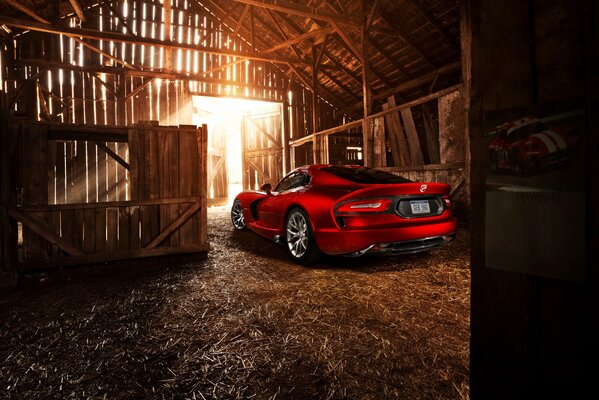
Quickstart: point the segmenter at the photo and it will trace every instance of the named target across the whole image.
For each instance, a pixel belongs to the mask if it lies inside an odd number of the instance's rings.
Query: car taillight
[[[366,200],[350,201],[342,204],[336,209],[336,213],[340,214],[363,213],[378,213],[383,212],[388,210],[392,203],[391,199],[370,199]]]
[[[443,196],[443,200],[445,205],[445,208],[451,208],[452,206],[452,202],[449,196]]]

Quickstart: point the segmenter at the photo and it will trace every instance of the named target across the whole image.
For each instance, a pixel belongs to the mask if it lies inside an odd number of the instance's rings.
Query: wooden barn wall
[[[347,118],[333,106],[327,102],[319,98],[317,102],[317,126],[314,127],[312,91],[300,85],[293,85],[290,89],[291,94],[289,105],[291,140],[296,140],[308,136],[314,132],[335,127],[345,123]],[[292,168],[313,163],[312,142],[299,146],[291,147],[291,166]],[[362,133],[355,133],[356,137]]]
[[[130,125],[139,121],[156,120],[163,124],[186,124],[191,122],[190,96],[197,94],[212,96],[225,96],[281,102],[285,100],[289,79],[286,73],[271,63],[191,50],[165,49],[154,46],[116,43],[104,40],[85,40],[108,55],[99,54],[70,37],[36,32],[28,32],[16,38],[15,60],[2,60],[2,80],[10,80],[4,87],[8,98],[22,93],[28,81],[36,81],[32,96],[40,98],[33,110],[25,110],[25,104],[18,104],[13,108],[37,119],[79,124],[112,125]],[[149,38],[164,39],[163,6],[158,0],[129,0],[92,8],[87,13],[87,21],[80,25],[77,19],[68,19],[63,22],[72,27],[90,28],[110,32],[124,33]],[[201,7],[190,7],[184,0],[173,0],[170,35],[174,42],[240,52],[250,51],[251,46]],[[13,63],[15,68],[7,68],[8,63]]]
[[[2,196],[5,200],[0,206],[3,268],[23,270],[78,264],[94,263],[142,257],[207,251],[207,128],[191,126],[166,127],[147,122],[128,128],[84,128],[72,125],[23,122],[1,118],[5,132],[0,150],[5,160],[2,164]],[[17,229],[16,220],[22,228]]]

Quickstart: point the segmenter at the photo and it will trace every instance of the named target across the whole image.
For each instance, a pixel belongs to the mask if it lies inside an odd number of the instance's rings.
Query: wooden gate
[[[227,156],[226,130],[219,124],[213,124],[215,129],[211,129],[208,141],[208,202],[209,206],[226,204],[228,200],[228,187]]]
[[[256,115],[245,116],[242,120],[242,152],[243,190],[257,190],[264,183],[270,183],[274,186],[283,178],[283,142],[281,112],[279,111]]]
[[[16,161],[12,182],[5,182],[18,189],[9,204],[1,204],[13,221],[9,230],[11,245],[21,250],[8,261],[18,270],[37,269],[48,267],[101,262],[152,256],[206,251],[208,247],[206,214],[207,202],[207,129],[193,126],[164,127],[154,123],[143,123],[130,128],[90,127],[28,123],[12,123],[10,139],[15,141],[12,158]],[[21,227],[22,235],[17,235],[17,221]]]

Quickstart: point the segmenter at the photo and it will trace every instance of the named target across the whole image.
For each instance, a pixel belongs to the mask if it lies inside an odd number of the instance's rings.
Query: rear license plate
[[[412,200],[414,201],[410,201],[411,210],[413,214],[421,214],[430,213],[430,208],[428,200]]]

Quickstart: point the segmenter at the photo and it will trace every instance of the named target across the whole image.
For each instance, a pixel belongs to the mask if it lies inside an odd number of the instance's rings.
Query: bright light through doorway
[[[243,190],[242,183],[242,149],[241,136],[242,120],[244,116],[262,114],[281,111],[281,103],[265,102],[232,98],[222,98],[199,96],[193,96],[193,124],[199,125],[204,124],[208,125],[209,147],[209,152],[222,145],[226,148],[229,202],[231,204],[235,196]]]

